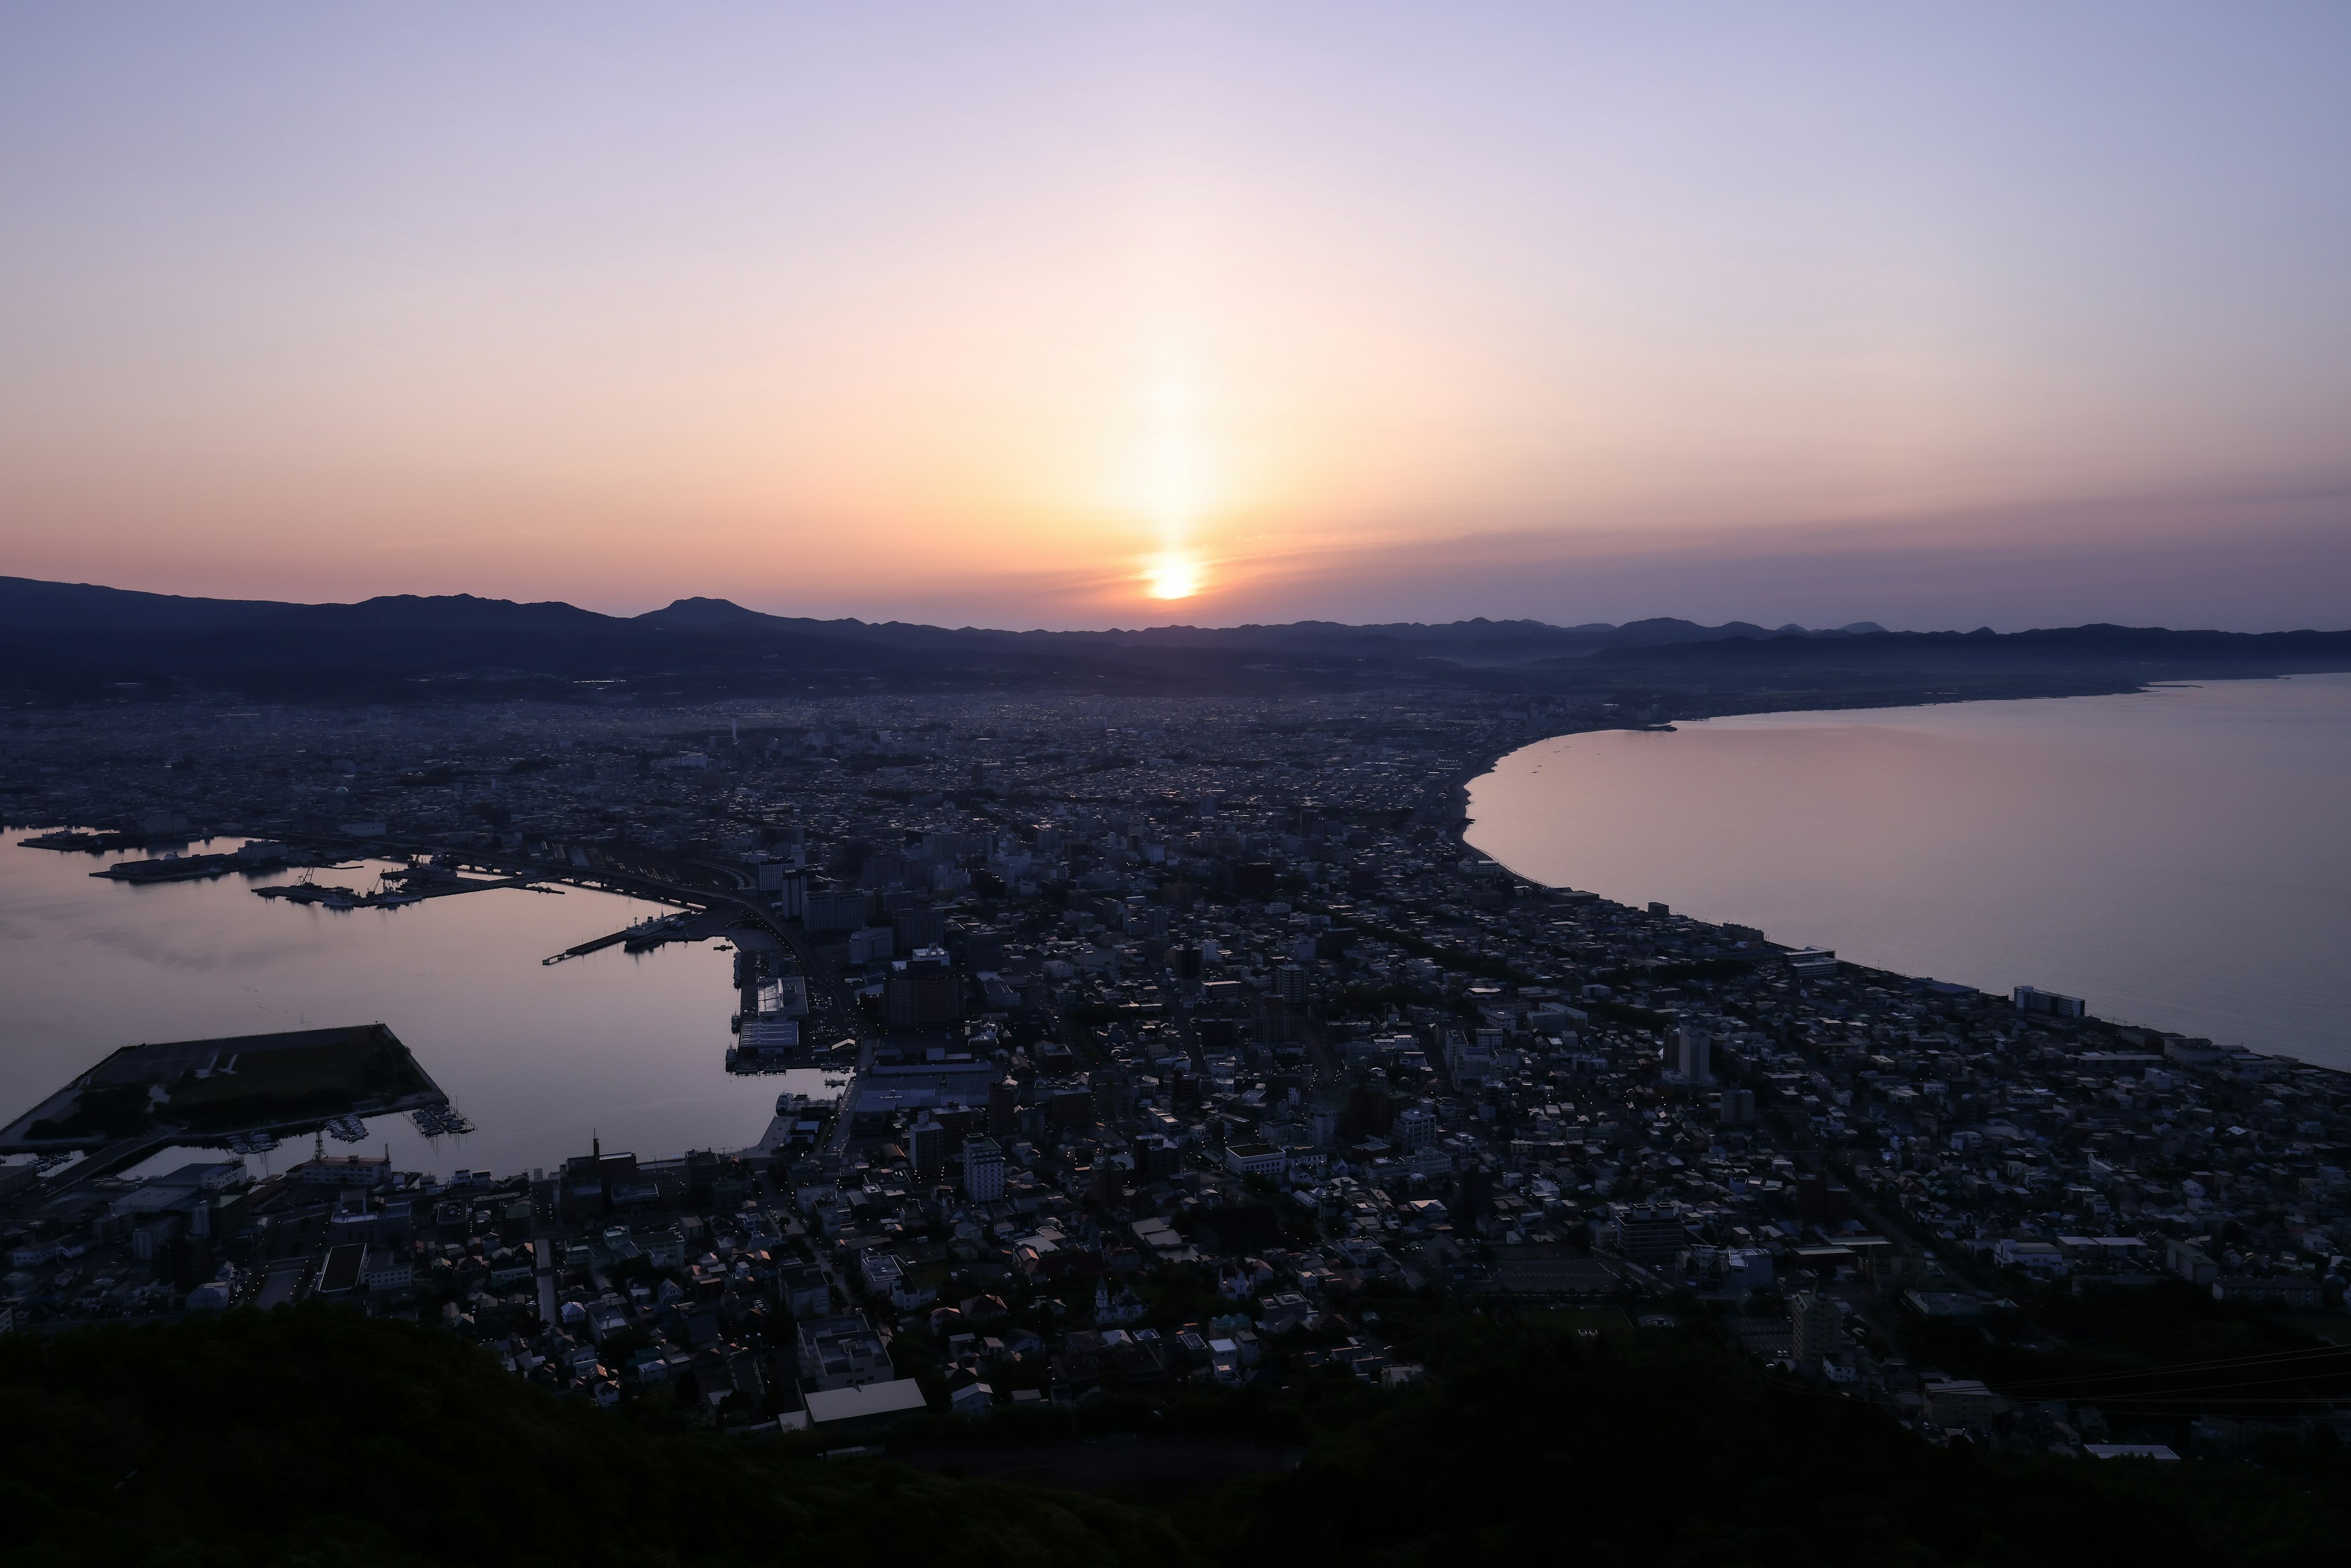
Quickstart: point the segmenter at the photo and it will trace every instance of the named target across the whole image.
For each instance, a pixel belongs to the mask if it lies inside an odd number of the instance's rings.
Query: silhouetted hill
[[[271,601],[220,600],[157,594],[89,584],[58,583],[0,576],[0,635],[14,637],[42,633],[87,634],[110,632],[149,632],[248,624],[290,607]]]
[[[0,577],[0,690],[21,701],[119,700],[190,691],[230,692],[254,700],[392,701],[459,697],[660,701],[840,690],[1064,689],[1122,695],[1301,691],[1416,684],[1508,692],[1590,693],[1633,684],[1702,695],[1719,709],[1740,690],[1802,683],[1821,701],[1899,701],[1905,680],[1933,681],[1941,695],[2005,695],[2054,689],[2122,689],[2148,679],[2351,668],[2351,632],[2244,634],[2096,626],[2013,634],[1890,632],[1866,622],[1823,631],[1667,619],[1562,626],[1525,620],[1350,626],[1323,621],[1210,629],[1181,625],[1081,632],[1023,632],[770,615],[710,597],[687,599],[635,618],[607,615],[559,602],[524,603],[469,595],[381,597],[349,605],[188,598]]]

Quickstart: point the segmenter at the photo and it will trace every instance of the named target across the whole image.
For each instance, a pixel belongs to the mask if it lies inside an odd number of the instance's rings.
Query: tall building
[[[975,1138],[966,1141],[963,1152],[963,1185],[967,1197],[976,1202],[990,1202],[1001,1199],[1004,1190],[1004,1157],[1000,1147],[992,1138]]]
[[[1275,967],[1272,972],[1272,995],[1285,1003],[1303,1005],[1307,998],[1307,971],[1296,964],[1284,964]]]
[[[935,1108],[930,1114],[940,1126],[944,1136],[944,1155],[948,1160],[958,1160],[966,1139],[983,1129],[984,1113],[979,1110],[958,1103]]]
[[[806,874],[789,862],[764,862],[758,867],[758,891],[768,898],[775,911],[784,918],[804,917],[806,912],[807,881]]]
[[[1798,1361],[1813,1365],[1845,1347],[1841,1309],[1835,1300],[1809,1290],[1798,1291],[1790,1298],[1793,1354]]]
[[[917,1180],[926,1182],[935,1181],[943,1171],[946,1158],[946,1130],[925,1111],[909,1128],[906,1136],[906,1152]]]
[[[863,926],[866,916],[866,898],[862,892],[852,889],[828,889],[805,891],[803,916],[807,929],[812,933],[847,931]]]
[[[1710,1052],[1711,1041],[1709,1032],[1698,1025],[1683,1024],[1678,1030],[1677,1066],[1685,1082],[1694,1087],[1711,1083]]]
[[[1017,1130],[1020,1084],[1009,1077],[991,1082],[988,1090],[986,1122],[987,1134],[996,1136],[1009,1135]]]
[[[1165,1180],[1180,1173],[1182,1166],[1181,1151],[1175,1142],[1163,1134],[1144,1134],[1137,1140],[1134,1151],[1137,1176],[1144,1181]]]
[[[914,953],[925,948],[942,946],[946,937],[945,914],[937,909],[926,907],[910,907],[896,911],[892,916],[895,946],[901,950]]]
[[[962,1016],[962,980],[954,971],[945,950],[935,946],[916,949],[909,958],[895,964],[884,988],[885,1027],[893,1030],[933,1029],[954,1021]]]

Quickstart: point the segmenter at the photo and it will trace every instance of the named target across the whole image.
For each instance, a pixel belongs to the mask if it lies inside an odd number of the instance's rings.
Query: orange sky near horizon
[[[635,611],[703,593],[778,612],[1043,625],[1526,614],[1563,621],[1685,612],[1854,620],[1907,601],[1974,622],[2041,613],[2001,584],[2001,561],[2074,574],[2086,614],[2193,611],[2226,541],[2258,534],[2212,614],[2256,620],[2313,612],[2309,566],[2351,514],[2351,172],[2309,150],[2351,143],[2351,110],[2311,57],[2351,38],[2343,13],[2285,6],[2258,28],[2168,12],[2120,37],[2097,16],[1762,19],[1732,7],[1679,22],[1569,7],[1460,14],[1376,5],[1254,12],[834,16],[718,8],[665,19],[595,7],[338,16],[271,7],[0,20],[0,218],[17,239],[0,262],[0,571],[174,591],[308,599],[462,591]],[[1869,571],[1771,585],[1740,562],[1868,558]],[[2085,563],[2139,552],[2117,578]]]

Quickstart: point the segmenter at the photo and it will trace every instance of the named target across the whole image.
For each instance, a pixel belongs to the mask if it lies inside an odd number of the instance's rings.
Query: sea
[[[1510,754],[1469,786],[1470,844],[1530,880],[1757,928],[1775,943],[1831,947],[1844,959],[2001,993],[2025,984],[2085,998],[2093,1015],[2351,1070],[2351,674],[2161,686],[2139,694],[1721,717],[1654,731],[1587,732],[1541,741]]]
[[[21,847],[28,829],[0,838],[0,1115],[12,1119],[120,1045],[381,1021],[392,1029],[476,1131],[428,1140],[404,1114],[371,1118],[363,1144],[325,1143],[329,1154],[390,1152],[396,1167],[449,1176],[461,1168],[503,1175],[553,1166],[593,1145],[662,1159],[694,1148],[737,1149],[766,1133],[779,1092],[825,1092],[820,1071],[737,1077],[723,1065],[736,1002],[730,945],[722,940],[671,944],[634,956],[617,946],[549,966],[541,960],[669,908],[595,890],[492,889],[393,907],[338,910],[256,896],[256,890],[303,874],[287,871],[137,887],[89,874],[134,855],[89,855]],[[389,862],[360,861],[311,873],[319,883],[370,890]],[[247,1160],[256,1175],[309,1157],[314,1141],[304,1137]],[[141,1164],[133,1175],[225,1154],[172,1148]],[[219,852],[243,841],[215,840],[190,849]]]

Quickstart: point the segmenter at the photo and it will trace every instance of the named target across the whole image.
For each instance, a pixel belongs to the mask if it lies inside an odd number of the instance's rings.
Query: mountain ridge
[[[1337,622],[1019,631],[774,615],[716,598],[690,597],[635,616],[611,615],[557,601],[519,601],[471,595],[384,595],[348,604],[204,599],[0,576],[0,696],[21,701],[124,701],[127,695],[211,690],[279,700],[544,699],[658,701],[856,689],[1053,689],[1129,695],[1264,694],[1431,683],[1499,693],[1596,694],[1602,686],[1699,693],[1709,705],[1766,696],[1783,706],[1796,686],[1839,700],[1896,701],[1907,686],[1942,694],[1960,676],[1974,695],[2126,688],[2150,680],[2351,669],[2351,631],[2249,633],[2092,625],[2018,632],[1890,632],[1869,621],[1821,630],[1732,621],[1715,627],[1673,617],[1562,626],[1525,619],[1348,625]]]

